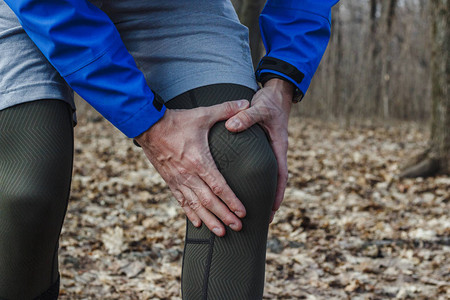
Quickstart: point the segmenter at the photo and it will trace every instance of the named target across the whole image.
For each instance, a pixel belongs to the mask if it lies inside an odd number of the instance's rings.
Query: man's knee
[[[211,128],[209,136],[209,144],[211,152],[220,170],[226,172],[232,172],[236,176],[258,176],[262,173],[271,177],[276,176],[277,168],[277,162],[274,154],[266,135],[263,130],[259,125],[254,125],[250,128],[240,133],[234,133],[227,130],[224,125],[224,122],[219,122]]]
[[[224,126],[224,122],[218,122],[211,130],[209,136],[210,149],[214,159],[218,167],[230,186],[242,202],[243,201],[252,203],[244,203],[247,209],[251,206],[257,205],[263,206],[265,211],[270,211],[274,200],[277,182],[277,162],[270,144],[264,131],[259,125],[255,125],[245,131],[238,133],[229,132]]]

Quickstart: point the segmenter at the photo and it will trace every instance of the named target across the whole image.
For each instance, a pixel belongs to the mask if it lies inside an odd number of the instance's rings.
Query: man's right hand
[[[246,215],[245,208],[228,185],[222,175],[218,170],[210,152],[208,141],[208,134],[211,127],[219,121],[228,119],[237,113],[249,107],[249,102],[245,100],[238,100],[211,106],[185,110],[167,110],[162,118],[148,130],[135,138],[142,148],[147,157],[167,183],[174,196],[181,205],[190,221],[197,227],[201,226],[202,222],[219,237],[225,235],[225,229],[219,219],[233,230],[238,231],[243,227],[240,219]]]

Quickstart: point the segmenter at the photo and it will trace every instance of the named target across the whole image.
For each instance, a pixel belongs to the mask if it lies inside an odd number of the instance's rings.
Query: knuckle
[[[212,200],[208,197],[202,197],[201,200],[200,200],[203,207],[210,208],[212,204]]]
[[[270,107],[266,106],[260,106],[258,109],[258,113],[261,117],[262,118],[267,118],[274,114],[274,109]]]
[[[227,215],[223,217],[222,221],[226,224],[229,225],[235,223],[236,223],[235,220],[235,218],[231,215],[233,214],[227,214]]]
[[[194,211],[196,212],[201,208],[201,204],[197,201],[190,201],[189,203],[189,207]]]
[[[186,206],[186,202],[185,198],[178,198],[177,201],[179,203],[180,207],[184,207]]]
[[[182,194],[182,193],[177,190],[172,190],[173,197],[175,198],[177,202],[180,206],[181,207],[187,206],[186,205],[186,200]]]
[[[226,115],[231,115],[233,114],[235,110],[233,104],[230,102],[225,102],[224,105],[224,110]]]
[[[191,163],[194,169],[197,170],[202,170],[203,168],[203,163],[200,157],[194,157],[191,161]]]
[[[224,191],[224,190],[223,186],[216,184],[215,184],[211,186],[211,189],[215,195],[219,195],[217,196],[223,195]]]
[[[188,169],[184,168],[179,168],[178,171],[180,175],[187,175],[189,173]]]
[[[244,111],[242,114],[242,119],[244,123],[248,124],[252,122],[254,118],[253,115],[254,113],[258,114],[257,110],[253,110],[251,115],[249,112]]]

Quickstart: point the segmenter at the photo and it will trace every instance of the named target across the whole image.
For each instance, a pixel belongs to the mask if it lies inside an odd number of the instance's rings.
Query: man
[[[249,54],[247,30],[239,22],[229,1],[220,0],[166,1],[144,1],[28,0],[6,0],[0,2],[0,239],[0,299],[57,299],[59,285],[57,257],[58,240],[68,200],[73,152],[72,124],[72,88],[128,137],[134,138],[166,182],[188,217],[182,276],[183,299],[261,299],[263,294],[265,249],[268,225],[282,201],[287,179],[287,128],[291,104],[300,100],[306,92],[329,40],[331,7],[339,0],[318,1],[308,0],[269,0],[260,17],[261,29],[267,53],[256,71],[256,78],[264,87],[258,91]]]

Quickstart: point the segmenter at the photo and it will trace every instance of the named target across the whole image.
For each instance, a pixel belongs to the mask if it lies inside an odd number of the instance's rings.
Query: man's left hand
[[[240,132],[250,127],[258,122],[268,134],[273,151],[277,160],[278,168],[278,180],[276,196],[271,215],[270,222],[272,222],[275,213],[279,208],[283,200],[288,178],[287,158],[288,142],[288,121],[292,103],[294,85],[286,81],[275,78],[266,82],[263,88],[258,91],[254,96],[251,103],[251,107],[238,113],[227,121],[225,125],[228,130],[234,132]]]

